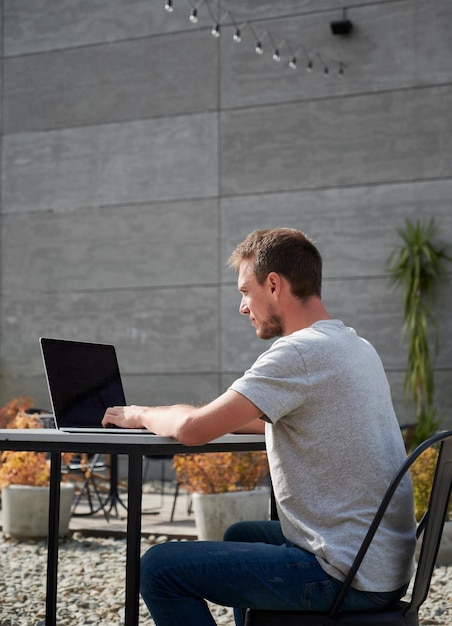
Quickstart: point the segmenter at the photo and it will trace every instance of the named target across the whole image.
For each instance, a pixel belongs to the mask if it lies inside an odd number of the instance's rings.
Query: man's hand
[[[142,407],[134,405],[130,406],[119,406],[109,407],[106,411],[102,422],[102,426],[105,427],[117,426],[123,428],[145,428],[144,419],[144,415],[146,407]]]

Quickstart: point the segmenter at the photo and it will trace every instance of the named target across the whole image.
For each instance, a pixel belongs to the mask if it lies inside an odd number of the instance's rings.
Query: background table
[[[143,456],[147,454],[156,456],[189,453],[201,453],[228,451],[248,451],[265,449],[265,440],[263,435],[249,435],[229,434],[201,446],[186,447],[175,439],[148,434],[95,433],[66,433],[49,429],[0,429],[0,450],[44,451],[50,453],[51,463],[47,568],[46,626],[57,626],[56,620],[59,512],[61,469],[61,452],[87,453],[124,454],[128,456],[128,501],[126,579],[125,600],[125,626],[138,626],[139,604],[142,474]]]

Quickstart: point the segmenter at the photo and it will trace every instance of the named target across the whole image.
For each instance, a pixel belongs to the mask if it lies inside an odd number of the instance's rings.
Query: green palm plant
[[[432,336],[434,340],[434,354],[438,353],[438,326],[434,314],[434,303],[437,285],[447,277],[445,262],[452,260],[448,253],[446,246],[436,246],[433,241],[437,231],[433,218],[427,222],[406,220],[404,229],[397,230],[402,242],[391,254],[386,265],[390,280],[394,285],[404,287],[404,298],[403,302],[404,324],[402,332],[402,342],[407,336],[407,366],[405,378],[405,396],[413,400],[417,425],[410,442],[410,449],[427,438],[436,431],[440,422],[436,415],[434,404],[434,372],[431,347]]]

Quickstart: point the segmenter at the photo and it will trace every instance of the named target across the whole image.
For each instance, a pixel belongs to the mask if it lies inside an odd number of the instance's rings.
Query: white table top
[[[148,446],[179,448],[181,452],[189,449],[172,437],[163,437],[152,434],[130,434],[112,433],[69,433],[51,429],[0,429],[0,449],[5,447],[6,442],[16,443],[27,442],[58,444],[63,448],[65,444],[98,444],[102,447],[117,444],[123,446],[138,446],[143,445]],[[201,446],[191,446],[190,450],[199,448],[199,451],[220,445],[226,448],[230,445],[252,445],[261,444],[264,449],[265,438],[262,434],[227,434]]]
[[[0,441],[28,441],[32,439],[39,441],[84,442],[89,443],[96,443],[104,441],[109,443],[117,441],[124,443],[126,442],[152,444],[150,443],[166,444],[170,444],[179,443],[171,437],[164,437],[152,434],[141,433],[135,434],[130,433],[122,435],[119,428],[117,433],[89,433],[85,432],[79,433],[71,433],[59,431],[55,429],[0,429]],[[258,434],[227,434],[208,443],[258,443],[266,441],[264,435]]]

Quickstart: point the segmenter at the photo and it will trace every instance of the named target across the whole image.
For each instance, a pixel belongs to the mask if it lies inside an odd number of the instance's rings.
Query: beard
[[[272,339],[283,336],[284,332],[283,330],[282,321],[280,316],[273,312],[269,312],[268,318],[264,321],[262,323],[260,327],[256,329],[256,334],[260,339],[267,340]]]

